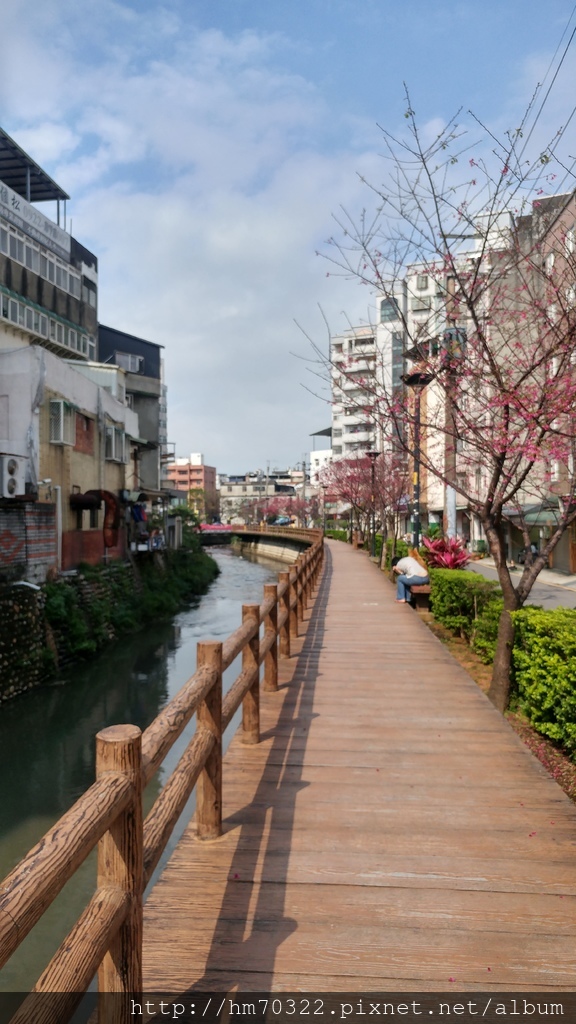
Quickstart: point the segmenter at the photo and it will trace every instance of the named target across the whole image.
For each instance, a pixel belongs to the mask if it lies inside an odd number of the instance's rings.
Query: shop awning
[[[549,498],[542,502],[525,505],[521,510],[517,509],[503,509],[503,515],[510,520],[524,520],[526,525],[535,526],[542,526],[555,524],[559,521],[560,515],[560,504],[558,498]]]

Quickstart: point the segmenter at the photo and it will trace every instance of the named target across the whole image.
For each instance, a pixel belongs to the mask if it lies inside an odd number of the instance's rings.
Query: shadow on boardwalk
[[[361,553],[333,542],[315,605],[291,660],[282,662],[279,693],[262,694],[262,742],[249,748],[235,738],[224,760],[224,836],[212,843],[199,842],[190,826],[149,900],[145,912],[145,985],[147,991],[310,991],[559,990],[573,987],[576,927],[574,923],[576,810],[461,668],[408,607],[395,604],[392,586]]]

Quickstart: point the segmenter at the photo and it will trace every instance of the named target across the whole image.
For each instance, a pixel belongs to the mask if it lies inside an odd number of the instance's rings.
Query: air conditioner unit
[[[25,492],[25,481],[26,457],[2,454],[0,457],[0,470],[1,492],[2,498],[14,498],[18,496],[24,496]]]

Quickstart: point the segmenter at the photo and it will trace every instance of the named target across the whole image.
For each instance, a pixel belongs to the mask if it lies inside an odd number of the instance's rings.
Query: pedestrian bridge
[[[200,644],[199,672],[176,707],[170,705],[143,736],[140,756],[138,730],[109,729],[100,734],[99,790],[92,798],[91,842],[101,834],[98,890],[85,916],[38,983],[43,991],[73,992],[88,983],[103,958],[98,980],[102,991],[183,993],[192,992],[556,992],[573,990],[576,943],[576,808],[533,757],[480,690],[409,606],[396,604],[391,583],[363,553],[337,542],[313,538],[307,553],[265,593],[263,605],[245,607],[243,626],[224,645]],[[13,922],[23,931],[59,891],[64,861],[58,842],[68,836],[68,860],[79,857],[87,842],[71,810],[58,836],[48,836],[4,885],[3,944],[18,945]],[[138,816],[138,780],[151,778],[193,702],[198,711],[197,736],[143,826]],[[144,906],[142,940],[139,895],[197,778],[198,810]],[[214,687],[223,667],[243,648],[242,673],[221,705]],[[220,763],[220,732],[243,701],[243,723]],[[51,1018],[61,1024],[69,1004],[63,995]],[[260,662],[265,664],[263,686],[258,681]],[[31,876],[44,889],[31,891]]]

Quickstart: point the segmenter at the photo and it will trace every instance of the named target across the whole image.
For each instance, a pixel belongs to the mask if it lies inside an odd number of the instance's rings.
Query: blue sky
[[[329,407],[313,394],[324,389],[307,361],[311,351],[295,320],[324,348],[327,335],[319,305],[334,332],[370,316],[371,296],[357,284],[328,274],[328,265],[316,253],[335,229],[332,214],[342,206],[354,212],[373,200],[357,174],[377,184],[383,172],[380,124],[395,133],[404,130],[403,81],[407,82],[419,123],[432,128],[460,108],[471,109],[496,133],[515,127],[538,82],[542,80],[573,12],[573,0],[485,0],[481,3],[369,0],[295,0],[287,5],[271,0],[146,0],[85,5],[69,0],[4,0],[0,87],[2,127],[69,192],[73,234],[100,257],[100,321],[163,344],[169,393],[169,436],[179,455],[202,450],[207,462],[226,472],[297,464],[310,447],[310,433],[329,424]],[[535,135],[547,140],[568,116],[575,99],[575,41],[550,95]]]

